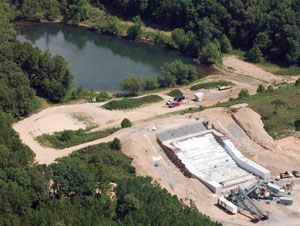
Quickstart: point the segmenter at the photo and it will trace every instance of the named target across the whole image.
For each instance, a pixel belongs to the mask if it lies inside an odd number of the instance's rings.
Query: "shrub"
[[[173,90],[166,94],[172,97],[176,97],[181,96],[184,94],[180,91],[182,90],[177,89]]]
[[[126,118],[125,117],[121,123],[121,127],[123,128],[127,128],[132,126],[132,124],[130,120]]]
[[[245,98],[250,96],[249,91],[246,89],[242,89],[238,95],[240,99]]]
[[[96,101],[98,102],[102,102],[107,100],[111,98],[107,92],[105,91],[103,91],[99,93],[96,97]]]
[[[265,87],[263,85],[259,85],[257,89],[257,93],[261,93],[265,92]]]
[[[294,123],[296,130],[296,131],[300,131],[300,119],[297,119]]]
[[[295,86],[300,86],[300,78],[298,78],[295,83]]]
[[[110,144],[110,148],[116,150],[121,150],[121,143],[119,139],[118,138],[114,138],[112,142]]]
[[[141,16],[137,16],[133,18],[134,25],[128,28],[127,33],[127,37],[132,40],[140,39],[142,34],[142,26],[144,26],[144,25],[140,17]]]
[[[271,85],[269,85],[267,89],[268,92],[273,92],[274,91],[274,87]]]

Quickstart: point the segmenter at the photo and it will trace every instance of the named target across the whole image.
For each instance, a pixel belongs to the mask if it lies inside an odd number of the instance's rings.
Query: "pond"
[[[27,41],[43,50],[49,49],[52,55],[60,55],[65,58],[71,71],[74,75],[74,87],[76,88],[81,85],[88,89],[115,91],[120,90],[120,81],[130,73],[142,76],[142,78],[159,76],[160,68],[164,63],[172,61],[176,59],[180,59],[185,63],[192,63],[192,59],[181,56],[180,52],[171,50],[157,46],[129,41],[110,36],[98,34],[87,29],[73,27],[55,24],[49,24],[27,23],[24,25],[17,25],[17,40],[23,42]]]

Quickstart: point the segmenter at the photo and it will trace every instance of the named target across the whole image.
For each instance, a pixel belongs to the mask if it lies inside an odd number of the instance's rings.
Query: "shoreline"
[[[169,50],[174,50],[181,51],[177,48],[170,48],[166,45],[157,43],[155,43],[149,39],[144,38],[137,40],[132,40],[128,39],[126,35],[115,35],[104,33],[99,32],[94,28],[87,24],[81,23],[80,23],[76,25],[68,24],[64,23],[60,20],[55,20],[51,21],[44,19],[38,20],[40,19],[28,19],[25,18],[21,19],[16,19],[14,23],[14,25],[18,26],[18,24],[22,24],[23,21],[25,23],[22,25],[29,25],[29,23],[43,24],[47,24],[60,25],[74,27],[74,28],[87,29],[97,34],[106,35],[133,42],[138,43],[142,43],[150,45],[157,46],[168,49]]]

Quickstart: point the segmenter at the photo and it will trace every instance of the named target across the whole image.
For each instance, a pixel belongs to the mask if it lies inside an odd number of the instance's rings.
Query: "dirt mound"
[[[273,139],[264,129],[264,125],[259,114],[256,113],[256,112],[249,108],[240,108],[236,113],[232,115],[233,118],[236,122],[246,133],[253,141],[267,149],[272,150],[276,149],[275,148],[275,143]]]

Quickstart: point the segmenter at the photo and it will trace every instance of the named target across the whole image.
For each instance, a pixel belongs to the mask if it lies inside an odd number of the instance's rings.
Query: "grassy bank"
[[[295,120],[300,118],[299,107],[300,109],[300,87],[293,84],[285,84],[271,92],[268,91],[247,97],[229,101],[229,102],[218,104],[215,106],[229,107],[235,104],[242,103],[248,103],[250,107],[259,114],[260,114],[264,123],[266,131],[274,138],[280,138],[291,134],[295,134]]]
[[[120,129],[120,127],[116,128],[111,128],[104,130],[92,132],[90,132],[94,127],[90,127],[84,130],[80,129],[75,131],[73,130],[67,130],[59,132],[55,132],[53,135],[45,134],[41,135],[36,138],[41,145],[57,149],[62,149],[74,146],[91,141],[99,139],[106,137]]]
[[[137,108],[145,104],[153,103],[158,102],[163,100],[160,96],[156,95],[150,95],[146,96],[138,98],[125,98],[121,100],[113,100],[103,105],[103,109],[104,108],[108,110],[121,110]]]
[[[205,89],[216,88],[220,86],[228,86],[233,85],[233,83],[226,81],[218,81],[216,82],[209,82],[197,84],[192,86],[191,89],[192,90]]]

